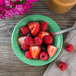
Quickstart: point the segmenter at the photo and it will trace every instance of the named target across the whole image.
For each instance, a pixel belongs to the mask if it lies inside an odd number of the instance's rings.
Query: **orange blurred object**
[[[76,0],[47,0],[47,4],[50,9],[54,12],[58,14],[63,14],[67,12],[76,4]]]

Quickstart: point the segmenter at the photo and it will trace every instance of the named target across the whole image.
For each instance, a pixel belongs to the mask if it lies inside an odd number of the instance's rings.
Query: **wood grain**
[[[39,0],[34,4],[33,8],[32,8],[28,11],[30,12],[26,14],[21,16],[15,16],[11,19],[8,19],[8,18],[5,20],[0,20],[0,76],[42,76],[48,65],[37,67],[30,66],[24,63],[17,58],[13,51],[11,46],[11,42],[10,42],[13,29],[18,22],[23,18],[29,15],[34,14],[41,14],[47,16],[51,18],[55,21],[56,21],[58,25],[59,25],[61,29],[64,29],[72,26],[76,18],[76,7],[72,8],[73,9],[68,12],[68,13],[61,15],[59,15],[54,13],[50,10],[48,8],[46,4],[46,0]],[[66,36],[66,34],[64,34],[64,39]]]

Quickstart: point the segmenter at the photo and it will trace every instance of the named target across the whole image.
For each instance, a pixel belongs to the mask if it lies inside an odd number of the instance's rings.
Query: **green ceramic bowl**
[[[15,27],[13,31],[12,36],[11,43],[12,41],[12,47],[16,55],[19,59],[25,63],[26,63],[33,66],[39,66],[47,64],[53,61],[59,54],[61,50],[63,42],[63,39],[62,34],[58,35],[54,37],[54,44],[58,49],[56,53],[53,57],[48,59],[49,60],[44,61],[31,59],[27,59],[25,56],[25,55],[20,48],[19,44],[18,44],[17,40],[19,36],[19,33],[20,29],[23,25],[27,25],[29,21],[30,22],[35,22],[35,21],[39,22],[46,21],[48,23],[48,27],[47,30],[49,30],[49,31],[54,33],[55,32],[60,31],[60,29],[58,25],[51,19],[45,16],[41,15],[32,15],[27,17],[26,17],[19,22]]]

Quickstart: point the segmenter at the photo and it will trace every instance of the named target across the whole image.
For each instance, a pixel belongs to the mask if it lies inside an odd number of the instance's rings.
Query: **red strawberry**
[[[18,38],[18,42],[20,45],[24,44],[24,40],[26,39],[26,36]]]
[[[45,22],[42,22],[40,28],[41,26],[41,30],[46,30],[47,28],[47,22],[43,21]]]
[[[37,58],[34,59],[39,59],[39,57],[38,55]]]
[[[49,55],[49,57],[53,57],[55,54],[57,50],[57,48],[55,46],[49,45],[48,44],[47,51]]]
[[[29,47],[29,50],[31,54],[32,58],[36,59],[38,56],[40,52],[40,47],[38,46],[33,46]]]
[[[36,36],[37,35],[39,31],[40,25],[38,22],[30,22],[28,25],[29,28],[33,36]]]
[[[44,38],[42,37],[46,36],[51,34],[47,31],[40,31],[38,36],[41,38]]]

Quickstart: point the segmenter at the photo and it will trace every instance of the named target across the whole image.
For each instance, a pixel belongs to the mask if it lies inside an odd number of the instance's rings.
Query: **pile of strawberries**
[[[42,22],[41,24],[38,22],[32,22],[28,23],[28,26],[25,26],[21,27],[20,37],[18,38],[18,42],[22,49],[23,51],[24,49],[26,58],[31,59],[31,58],[35,59],[39,59],[45,61],[50,57],[50,58],[54,56],[57,50],[57,48],[56,47],[52,45],[53,41],[53,37],[52,37],[50,32],[46,31],[47,27],[47,22],[43,21],[45,22]]]

